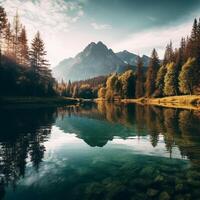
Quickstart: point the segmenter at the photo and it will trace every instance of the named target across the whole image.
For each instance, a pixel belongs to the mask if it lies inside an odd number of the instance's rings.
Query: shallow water
[[[0,194],[2,199],[38,200],[77,199],[96,199],[159,199],[163,200],[172,199],[182,200],[187,199],[195,200],[200,198],[200,113],[195,111],[154,107],[150,106],[105,104],[101,103],[97,105],[91,104],[80,106],[49,108],[6,108],[0,110],[0,123],[1,127],[0,142]]]

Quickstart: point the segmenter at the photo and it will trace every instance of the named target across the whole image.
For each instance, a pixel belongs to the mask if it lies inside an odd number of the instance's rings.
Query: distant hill
[[[137,56],[127,51],[120,52],[115,54],[112,49],[108,49],[106,45],[101,42],[96,43],[92,42],[81,52],[74,57],[75,58],[70,58],[66,59],[61,62],[53,69],[53,73],[55,77],[59,80],[63,79],[67,81],[69,79],[73,81],[83,80],[99,76],[103,76],[115,72],[119,73],[125,71],[130,68],[135,70],[136,60]],[[147,56],[143,56],[146,64]]]

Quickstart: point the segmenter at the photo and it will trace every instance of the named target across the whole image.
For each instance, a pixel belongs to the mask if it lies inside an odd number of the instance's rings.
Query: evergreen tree
[[[71,97],[72,95],[72,91],[71,93],[72,87],[72,85],[70,80],[69,79],[66,89],[66,95],[67,97]]]
[[[11,26],[9,22],[7,26],[6,25],[5,34],[5,55],[10,58],[11,58],[12,52],[13,48],[12,50],[12,46],[13,36],[11,30]]]
[[[164,96],[164,86],[165,86],[164,82],[165,76],[167,72],[167,67],[164,65],[162,65],[159,70],[157,74],[156,81],[156,86],[157,90],[156,94],[157,92],[156,96],[160,97]]]
[[[19,63],[24,66],[28,66],[29,64],[29,51],[27,41],[28,43],[26,31],[25,27],[23,27],[20,34],[19,39],[19,44],[20,48],[19,53]]]
[[[176,72],[175,64],[172,62],[168,64],[167,65],[167,72],[165,76],[164,83],[165,84],[164,87],[164,94],[168,96],[172,96],[177,95],[176,82],[177,79]]]
[[[165,65],[170,62],[173,62],[174,60],[174,53],[173,48],[171,40],[170,42],[166,47],[165,53],[164,56],[163,65]]]
[[[146,96],[148,97],[152,96],[155,91],[156,87],[155,81],[157,76],[157,73],[160,67],[160,64],[157,53],[155,49],[153,49],[153,50],[150,62],[148,68],[146,80],[145,87],[146,85]]]
[[[189,58],[185,64],[183,66],[181,72],[179,76],[179,87],[180,91],[184,94],[190,94],[190,96],[193,92],[193,88],[195,84],[194,79],[195,69],[194,71],[196,63],[194,58]]]
[[[4,32],[7,26],[7,15],[3,7],[1,5],[0,8],[0,64],[1,66],[2,52],[2,42],[4,41],[2,41],[4,37]]]
[[[35,37],[32,42],[30,52],[30,60],[31,68],[34,74],[33,75],[33,80],[37,82],[35,83],[38,84],[42,86],[42,90],[46,92],[53,87],[54,82],[55,82],[52,76],[51,71],[48,67],[49,67],[48,61],[45,58],[45,57],[47,53],[45,50],[44,44],[43,40],[42,40],[39,32],[38,31]]]
[[[21,26],[19,15],[17,10],[15,17],[14,15],[13,24],[13,46],[14,54],[14,58],[17,63],[19,63],[20,51],[19,39],[21,30],[21,28],[22,24]]]
[[[135,97],[138,98],[143,97],[144,95],[144,88],[143,83],[144,79],[143,70],[143,66],[142,59],[138,56],[137,66],[136,75],[136,80]]]

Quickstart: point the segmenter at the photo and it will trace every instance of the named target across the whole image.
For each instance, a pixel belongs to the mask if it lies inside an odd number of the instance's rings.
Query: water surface
[[[0,198],[8,200],[13,199],[28,200],[54,200],[61,199],[80,200],[129,199],[162,199],[193,200],[200,199],[200,113],[195,111],[135,105],[117,105],[101,103],[97,105],[91,104],[80,106],[45,108],[0,108],[0,124],[1,128],[0,141]]]

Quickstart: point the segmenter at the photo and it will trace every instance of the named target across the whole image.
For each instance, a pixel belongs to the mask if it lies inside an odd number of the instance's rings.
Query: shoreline
[[[77,99],[65,97],[0,97],[0,106],[4,106],[19,105],[36,105],[49,106],[66,105],[75,105],[82,102],[80,99]]]
[[[200,95],[185,95],[181,96],[174,96],[159,98],[149,98],[131,99],[125,99],[121,100],[121,102],[127,104],[131,103],[135,103],[143,105],[151,105],[165,107],[170,108],[174,108],[200,110]]]

